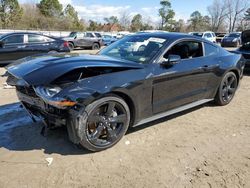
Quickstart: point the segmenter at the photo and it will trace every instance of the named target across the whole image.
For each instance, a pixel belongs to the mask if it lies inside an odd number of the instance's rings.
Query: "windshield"
[[[136,62],[145,64],[150,62],[151,60],[167,42],[167,39],[163,38],[147,36],[128,36],[124,38],[102,50],[99,54],[108,56],[122,59]]]
[[[103,37],[102,36],[101,34],[97,33],[95,33],[95,36],[99,38]]]
[[[192,33],[192,35],[200,37],[204,36],[203,35],[203,33]]]
[[[77,33],[75,32],[71,32],[69,35],[69,37],[75,37]]]
[[[240,37],[242,35],[239,33],[232,33],[228,35],[227,36],[227,37],[231,37],[236,38]]]

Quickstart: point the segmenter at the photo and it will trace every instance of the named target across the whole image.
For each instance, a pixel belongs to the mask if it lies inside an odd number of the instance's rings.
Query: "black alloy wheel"
[[[125,101],[121,98],[112,96],[108,96],[100,99],[87,106],[85,111],[88,112],[83,114],[83,117],[81,122],[82,130],[79,136],[81,139],[81,145],[86,148],[92,151],[100,151],[111,147],[117,143],[124,135],[129,127],[130,119],[130,113],[129,108]]]
[[[218,105],[226,105],[230,103],[234,96],[238,86],[238,81],[236,76],[235,73],[231,72],[228,72],[224,77],[221,83],[217,93],[216,98],[215,100]]]

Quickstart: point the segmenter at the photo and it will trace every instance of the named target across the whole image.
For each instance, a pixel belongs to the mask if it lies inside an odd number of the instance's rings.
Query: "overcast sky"
[[[119,17],[121,13],[125,12],[132,16],[140,12],[144,17],[149,18],[149,17],[155,22],[159,20],[158,14],[159,4],[160,0],[59,0],[61,4],[65,5],[69,4],[73,5],[78,12],[80,17],[86,20],[91,19],[97,21],[103,21],[103,18],[112,16],[113,15]],[[213,0],[171,0],[172,6],[176,14],[176,19],[182,19],[187,20],[192,12],[196,10],[200,11],[203,14],[207,14],[207,7],[211,4]],[[20,3],[29,2],[33,2],[37,3],[40,0],[19,0]]]

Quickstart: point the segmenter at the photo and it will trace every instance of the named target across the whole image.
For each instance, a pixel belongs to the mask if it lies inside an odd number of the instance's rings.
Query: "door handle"
[[[207,65],[205,65],[201,68],[205,70],[210,70],[215,69],[220,66],[217,64],[215,65],[209,65],[211,66]]]

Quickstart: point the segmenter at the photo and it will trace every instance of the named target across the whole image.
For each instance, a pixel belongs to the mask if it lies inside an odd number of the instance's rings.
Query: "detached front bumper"
[[[45,103],[43,100],[38,97],[35,97],[29,96],[17,90],[17,95],[23,106],[31,116],[32,117],[34,118],[34,116],[40,118],[46,122],[46,123],[55,125],[57,126],[66,125],[66,120],[68,116],[69,116],[67,111],[65,110],[56,109],[55,107],[50,106],[50,105]]]

